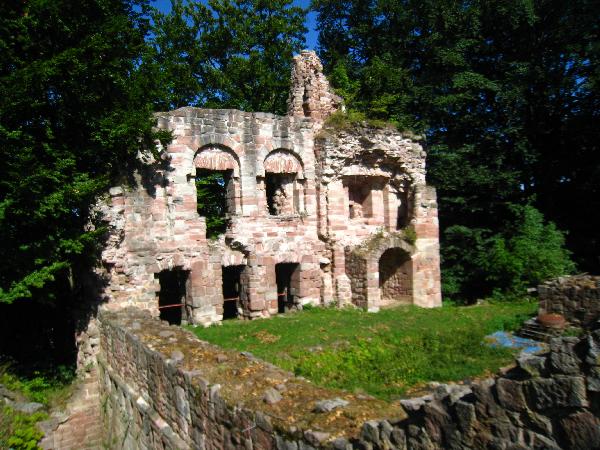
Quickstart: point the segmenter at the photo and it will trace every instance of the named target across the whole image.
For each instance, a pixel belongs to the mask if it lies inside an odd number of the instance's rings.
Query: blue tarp
[[[547,350],[546,344],[531,339],[515,336],[511,333],[503,331],[498,331],[490,335],[486,336],[486,343],[487,341],[491,347],[503,347],[521,349],[521,353],[530,354],[534,354]]]

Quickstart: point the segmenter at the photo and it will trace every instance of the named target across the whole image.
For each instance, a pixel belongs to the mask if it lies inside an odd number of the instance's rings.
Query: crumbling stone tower
[[[378,129],[363,125],[336,129],[327,125],[327,117],[342,107],[342,100],[332,92],[315,52],[305,51],[294,58],[288,116],[230,110],[217,110],[186,107],[157,115],[157,128],[171,131],[175,139],[162,153],[163,161],[151,162],[135,176],[135,185],[113,187],[104,214],[112,230],[102,257],[107,283],[103,294],[109,309],[132,305],[149,310],[167,320],[207,324],[231,317],[264,317],[311,304],[354,304],[374,311],[383,306],[407,303],[428,307],[441,305],[436,191],[425,183],[425,153],[421,145],[391,128]],[[206,238],[206,220],[198,203],[198,180],[207,180],[208,174],[218,175],[214,189],[221,191],[227,228],[217,239]]]

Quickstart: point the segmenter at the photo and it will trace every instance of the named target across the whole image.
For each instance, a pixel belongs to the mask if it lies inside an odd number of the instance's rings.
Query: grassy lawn
[[[245,321],[226,321],[220,326],[194,328],[194,332],[202,339],[223,347],[252,352],[256,356],[309,379],[319,385],[367,393],[383,399],[396,399],[430,381],[456,381],[488,374],[509,363],[515,355],[508,349],[494,349],[482,344],[484,336],[494,331],[515,329],[538,309],[535,301],[489,303],[467,307],[446,306],[435,309],[423,309],[409,306],[385,310],[375,314],[353,309],[344,310],[317,308],[278,316],[267,320]]]

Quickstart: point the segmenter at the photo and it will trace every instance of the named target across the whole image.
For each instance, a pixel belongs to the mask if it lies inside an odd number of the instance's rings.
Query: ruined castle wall
[[[382,414],[399,420],[406,416],[398,403],[394,405],[344,392],[322,389],[249,355],[222,349],[200,341],[189,332],[165,324],[136,309],[127,309],[116,314],[105,312],[99,317],[102,339],[99,360],[104,437],[106,448],[149,449],[234,449],[238,448],[275,449],[309,449],[320,448],[337,439],[344,449],[348,438],[358,436],[364,421]],[[318,409],[317,404],[327,400],[341,400],[346,414],[340,415],[337,410]]]
[[[111,207],[106,215],[115,230],[102,258],[112,277],[106,293],[113,308],[131,304],[156,312],[156,296],[160,287],[155,275],[162,270],[176,268],[190,272],[190,288],[188,294],[192,320],[197,323],[209,323],[219,320],[222,314],[221,267],[233,263],[249,265],[246,303],[250,317],[277,312],[277,291],[274,279],[275,265],[282,262],[299,264],[303,283],[297,299],[300,304],[319,303],[321,278],[319,256],[324,246],[318,239],[316,231],[315,165],[312,144],[312,129],[308,121],[259,113],[246,113],[230,110],[203,110],[195,108],[184,108],[159,116],[158,127],[174,132],[174,140],[165,150],[167,162],[162,169],[156,164],[138,177],[137,186],[111,189]],[[231,217],[231,226],[217,246],[207,241],[205,220],[196,212],[195,170],[201,164],[216,170],[232,169],[235,183],[235,210]],[[275,151],[282,161],[298,161],[296,196],[297,212],[276,216],[268,214],[265,194],[265,161]],[[271,165],[276,165],[279,160],[271,158]]]
[[[367,260],[348,249],[345,255],[344,261],[345,263],[345,271],[350,281],[352,296],[352,303],[358,307],[363,308],[368,308],[369,304],[368,289],[368,269]]]
[[[416,242],[409,254],[412,261],[410,287],[400,288],[411,291],[412,303],[425,307],[441,306],[440,262],[439,257],[439,229],[435,188],[425,184],[425,153],[421,145],[391,128],[377,129],[356,125],[347,129],[337,130],[326,125],[319,133],[316,144],[319,210],[328,218],[319,223],[319,232],[326,237],[333,250],[334,280],[340,287],[341,302],[350,302],[374,310],[389,303],[382,300],[379,278],[378,260],[385,250],[393,248],[396,240],[388,239],[389,247],[381,249],[377,247],[377,254],[364,256],[370,260],[365,273],[360,273],[360,258],[346,259],[356,249],[369,247],[369,242],[381,235],[403,237]],[[341,247],[344,252],[334,250]]]
[[[335,95],[330,87],[327,79],[324,75],[322,65],[314,51],[309,51],[305,50],[294,57],[291,76],[291,87],[288,102],[288,115],[294,117],[308,117],[312,119],[320,125],[328,116],[342,108],[343,101],[339,96]]]
[[[102,256],[105,284],[103,298],[113,310],[132,305],[159,315],[159,301],[165,302],[166,282],[186,284],[178,299],[167,299],[171,305],[185,304],[185,320],[206,325],[222,320],[225,312],[222,278],[223,268],[239,266],[243,280],[236,305],[238,313],[247,318],[266,317],[282,311],[282,298],[286,309],[335,302],[341,306],[353,302],[374,311],[382,305],[377,262],[370,258],[365,273],[357,274],[357,264],[347,267],[345,255],[382,233],[417,240],[411,251],[411,287],[400,286],[398,290],[412,293],[412,303],[429,307],[441,305],[437,208],[434,189],[425,184],[425,153],[421,145],[391,128],[376,129],[363,124],[335,130],[324,120],[341,106],[341,100],[331,91],[315,52],[303,52],[294,59],[288,116],[186,107],[157,115],[157,128],[171,132],[173,140],[161,153],[159,161],[144,155],[142,168],[121,186],[113,187],[102,213],[111,230]],[[208,171],[222,173],[227,206],[227,230],[217,238],[207,240],[206,219],[198,214],[196,179]],[[358,291],[364,278],[366,294]],[[293,280],[282,280],[292,272]],[[163,273],[177,270],[177,275]]]
[[[413,295],[415,304],[422,307],[435,307],[441,305],[441,281],[438,213],[436,192],[434,188],[429,185],[415,191],[415,211],[412,223],[415,231],[416,239],[415,243],[416,251],[413,255]]]
[[[188,319],[195,323],[212,323],[223,318],[222,266],[243,265],[245,286],[240,298],[240,306],[245,317],[261,317],[277,313],[279,295],[275,276],[277,263],[298,264],[299,285],[293,298],[297,306],[328,302],[322,292],[342,305],[350,302],[373,309],[380,307],[377,263],[369,265],[367,273],[349,277],[357,267],[346,268],[345,253],[380,233],[405,234],[410,227],[414,232],[417,244],[411,256],[414,278],[412,282],[413,302],[421,306],[440,306],[437,206],[434,189],[425,184],[425,162],[422,147],[394,130],[362,128],[319,139],[315,147],[311,120],[229,110],[182,109],[159,115],[158,126],[174,133],[174,140],[165,150],[163,163],[150,165],[135,177],[135,184],[111,189],[110,205],[104,215],[114,228],[102,258],[111,278],[105,294],[112,309],[134,304],[157,315],[158,272],[177,269],[190,274],[185,300]],[[198,167],[232,171],[230,227],[218,241],[207,240],[205,219],[197,213],[195,174]],[[268,210],[266,178],[270,172],[296,177],[287,196],[288,207],[293,201],[294,209],[274,215]],[[353,283],[360,291],[361,277],[370,285],[364,301],[360,292],[352,292]]]

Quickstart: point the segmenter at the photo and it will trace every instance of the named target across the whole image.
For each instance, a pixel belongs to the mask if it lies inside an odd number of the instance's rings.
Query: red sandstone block
[[[259,310],[263,310],[265,307],[265,301],[261,299],[258,299],[254,300],[254,299],[250,301],[250,309],[255,311]]]
[[[186,145],[170,144],[167,148],[167,152],[170,153],[181,153],[186,151],[187,149]]]
[[[190,136],[179,136],[177,139],[177,143],[183,145],[190,146],[191,148],[194,144],[194,137]]]

